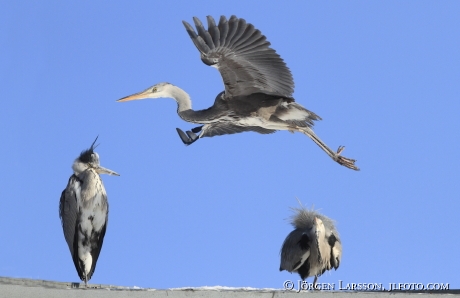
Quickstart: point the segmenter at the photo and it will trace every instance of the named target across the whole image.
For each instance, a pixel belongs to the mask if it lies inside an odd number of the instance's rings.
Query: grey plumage
[[[207,137],[223,135],[228,134],[232,134],[250,131],[256,132],[262,134],[268,134],[276,132],[274,131],[276,130],[271,130],[256,126],[248,126],[244,127],[236,125],[230,124],[217,123],[211,126],[204,132],[202,137]]]
[[[339,267],[342,254],[342,248],[341,241],[333,220],[313,210],[308,210],[302,206],[299,208],[293,208],[295,213],[292,217],[291,222],[295,229],[287,236],[282,246],[280,254],[281,256],[280,271],[297,272],[303,280],[311,276],[315,276],[314,285],[316,287],[317,278],[327,270],[336,269]]]
[[[65,239],[68,245],[75,267],[80,278],[86,285],[93,275],[102,246],[107,226],[108,218],[108,201],[106,192],[99,174],[119,175],[111,170],[101,167],[99,163],[99,155],[94,151],[96,139],[88,150],[83,151],[80,155],[74,162],[72,167],[74,172],[69,179],[67,186],[64,190],[61,195],[59,206],[59,217],[60,217]]]
[[[212,16],[207,16],[208,31],[197,17],[193,18],[198,34],[189,23],[183,21],[184,26],[195,45],[200,52],[202,61],[209,66],[217,65],[224,82],[226,99],[258,93],[287,97],[291,97],[294,90],[294,82],[290,71],[281,57],[270,46],[264,35],[251,24],[246,23],[245,19],[240,19],[232,15],[228,21],[225,16],[221,16],[217,27]]]
[[[335,161],[351,169],[359,170],[354,164],[355,160],[344,157],[340,155],[344,147],[339,147],[336,153],[330,149],[312,130],[314,122],[322,118],[295,102],[292,96],[294,89],[294,84],[291,72],[283,60],[270,45],[265,36],[251,24],[232,15],[228,21],[223,15],[217,25],[213,17],[207,16],[208,28],[207,31],[197,17],[193,18],[196,30],[187,22],[183,21],[185,28],[200,54],[201,60],[207,65],[217,68],[222,76],[225,90],[217,95],[213,106],[207,109],[195,111],[192,107],[190,96],[183,90],[178,87],[168,83],[159,83],[141,92],[122,98],[119,102],[149,98],[170,97],[175,99],[178,104],[178,115],[186,121],[203,125],[185,132],[177,128],[180,138],[188,146],[200,138],[251,131],[264,134],[272,133],[278,130],[284,130],[301,132],[309,137]]]

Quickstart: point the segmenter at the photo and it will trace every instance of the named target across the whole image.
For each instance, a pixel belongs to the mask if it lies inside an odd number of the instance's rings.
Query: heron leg
[[[360,169],[355,165],[356,160],[348,158],[345,157],[340,155],[344,149],[345,147],[340,145],[336,153],[328,147],[310,128],[306,127],[298,127],[297,130],[308,136],[310,138],[336,162],[348,168],[359,171],[358,170]]]
[[[317,284],[318,276],[315,275],[314,281],[313,282],[313,286],[314,290],[318,290],[316,286]]]
[[[182,141],[185,145],[189,145],[193,143],[200,138],[195,133],[195,132],[199,132],[201,129],[201,127],[196,127],[198,128],[195,128],[190,131],[186,131],[186,133],[184,133],[181,129],[177,128],[176,129]]]
[[[194,133],[198,133],[202,130],[203,126],[204,125],[200,126],[199,126],[192,129],[190,130]]]

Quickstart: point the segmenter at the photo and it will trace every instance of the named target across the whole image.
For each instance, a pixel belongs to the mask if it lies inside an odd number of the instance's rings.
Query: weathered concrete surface
[[[294,291],[287,291],[279,289],[263,289],[241,288],[213,287],[169,289],[163,290],[132,288],[107,285],[100,285],[90,284],[88,289],[81,284],[17,278],[0,277],[0,298],[7,297],[13,298],[18,297],[55,298],[104,298],[131,297],[135,298],[150,297],[158,298],[162,297],[175,298],[192,297],[215,298],[219,297],[228,298],[291,298],[308,295],[308,298],[349,298],[353,297],[364,298],[402,298],[417,295],[416,298],[431,298],[456,294],[460,294],[460,290],[434,291],[414,292],[368,292],[326,291],[313,291],[298,293]]]

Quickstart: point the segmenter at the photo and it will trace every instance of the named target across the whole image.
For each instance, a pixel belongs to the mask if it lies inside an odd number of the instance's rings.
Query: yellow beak
[[[148,96],[145,95],[145,91],[141,91],[143,92],[136,93],[122,98],[116,101],[117,102],[124,102],[134,100],[144,99]]]

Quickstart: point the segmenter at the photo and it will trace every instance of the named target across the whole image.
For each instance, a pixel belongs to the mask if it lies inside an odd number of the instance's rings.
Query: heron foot
[[[186,133],[184,133],[181,129],[177,128],[176,129],[183,143],[188,146],[189,145],[193,143],[200,138],[195,133],[200,131],[201,129],[201,127],[196,127],[198,128],[195,128],[190,131],[186,131]]]
[[[345,148],[344,146],[339,146],[335,157],[334,160],[341,165],[354,170],[359,171],[359,168],[356,166],[355,165],[356,160],[347,158],[343,156],[340,155]]]

